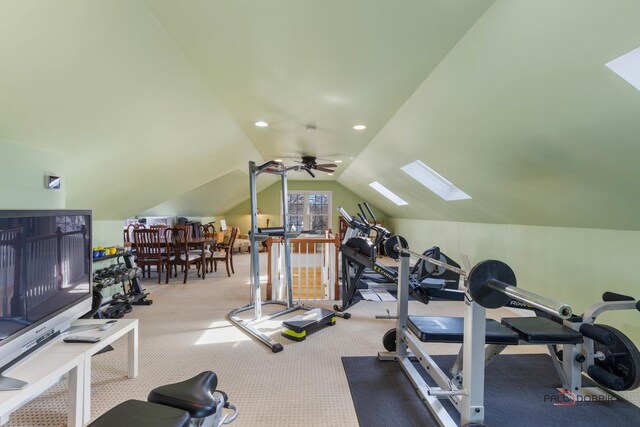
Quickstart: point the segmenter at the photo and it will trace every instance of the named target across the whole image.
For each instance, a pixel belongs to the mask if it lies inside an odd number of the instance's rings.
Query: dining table
[[[187,238],[187,245],[189,249],[194,250],[201,250],[201,261],[203,266],[202,271],[202,279],[206,278],[205,277],[206,268],[205,257],[205,253],[206,245],[215,245],[217,242],[214,236],[206,236],[202,237],[191,237]],[[124,247],[129,250],[136,249],[142,243],[129,242],[125,242]],[[169,247],[174,245],[172,241],[167,242],[167,240],[161,235],[160,242],[161,246],[166,248],[168,242]]]

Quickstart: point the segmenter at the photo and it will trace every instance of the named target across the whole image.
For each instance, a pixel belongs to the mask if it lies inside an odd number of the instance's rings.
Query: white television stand
[[[100,337],[100,341],[96,343],[65,343],[61,340],[69,333],[59,334],[49,342],[3,372],[4,380],[13,380],[27,383],[23,388],[0,391],[0,425],[6,424],[10,414],[42,393],[55,384],[67,373],[69,381],[68,427],[81,427],[91,419],[91,357],[124,335],[128,336],[128,355],[127,372],[129,378],[136,378],[138,371],[138,319],[119,319],[114,326],[104,331],[100,331],[95,328],[109,320],[85,319],[72,322],[72,327],[78,326],[86,329],[71,329],[74,333],[82,330],[83,334]]]

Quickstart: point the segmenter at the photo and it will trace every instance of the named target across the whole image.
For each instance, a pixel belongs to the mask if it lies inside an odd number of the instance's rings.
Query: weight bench
[[[518,334],[519,339],[529,344],[557,345],[568,344],[583,344],[583,336],[581,333],[552,320],[542,317],[513,317],[511,318],[502,318],[501,323]]]
[[[408,317],[407,326],[418,339],[423,342],[454,343],[462,343],[464,332],[464,317],[422,316],[410,315]],[[507,327],[502,325],[496,321],[491,319],[486,319],[486,344],[513,345],[517,345],[519,341],[518,334]]]
[[[579,344],[583,343],[583,335],[579,332],[569,328],[549,319],[540,317],[517,317],[513,318],[503,318],[500,323],[491,319],[486,319],[486,344],[501,345],[535,344],[548,345]],[[452,343],[462,343],[464,334],[464,317],[422,316],[409,315],[407,325],[420,341],[425,342]]]
[[[551,352],[554,345],[578,345],[583,343],[583,337],[581,333],[552,320],[541,317],[514,317],[501,319],[501,323],[491,319],[486,319],[485,343],[489,345],[485,348],[485,365],[487,365],[509,345],[548,345]],[[408,316],[407,326],[411,331],[421,342],[444,343],[463,343],[464,331],[464,317],[428,316]],[[450,372],[458,385],[462,388],[462,376],[463,354],[462,347]],[[559,364],[556,368],[558,374],[563,381],[563,386],[566,381]],[[554,367],[556,362],[554,357]]]

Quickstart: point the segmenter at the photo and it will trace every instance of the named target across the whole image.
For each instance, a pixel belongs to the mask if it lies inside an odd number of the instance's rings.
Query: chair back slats
[[[238,228],[237,226],[233,226],[232,228],[230,237],[229,242],[229,252],[232,252],[234,243],[238,233]]]
[[[215,227],[212,223],[208,223],[202,225],[204,236],[205,237],[214,237],[215,233]]]
[[[125,243],[129,243],[133,242],[133,232],[136,230],[142,229],[146,229],[145,225],[143,224],[129,224],[125,230],[124,233],[124,241]]]
[[[159,230],[136,229],[133,233],[137,257],[140,259],[156,259],[162,256],[164,246],[161,239]]]
[[[193,237],[193,227],[190,225],[178,225],[174,227],[174,230],[184,230],[185,234],[186,232],[186,237],[189,239]]]
[[[173,255],[178,262],[180,261],[183,255],[186,257],[188,253],[188,233],[185,227],[177,226],[173,228],[167,228],[165,231],[165,239],[167,247],[167,253]]]

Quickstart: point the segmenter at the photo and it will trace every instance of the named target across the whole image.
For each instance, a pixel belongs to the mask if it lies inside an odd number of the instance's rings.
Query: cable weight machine
[[[316,308],[302,304],[293,302],[292,270],[290,248],[290,238],[296,237],[300,234],[289,231],[288,218],[288,199],[287,176],[290,171],[305,171],[315,177],[306,164],[288,166],[272,160],[258,166],[254,161],[249,161],[249,175],[251,222],[251,230],[249,236],[251,248],[250,281],[250,303],[243,307],[232,310],[228,315],[229,320],[235,325],[267,346],[275,353],[282,351],[283,346],[256,328],[257,324],[300,310],[304,310],[308,312],[284,321],[281,334],[287,338],[297,341],[303,341],[307,335],[335,323],[336,315],[347,319],[351,316],[320,308]],[[260,273],[259,244],[270,237],[279,237],[283,239],[284,267],[286,282],[286,300],[262,301],[260,286]],[[282,199],[282,218],[281,227],[272,227],[262,228],[258,227],[256,178],[263,173],[278,175],[281,181]],[[285,307],[281,310],[263,315],[263,307],[267,305],[279,305]],[[254,317],[249,319],[241,318],[240,314],[249,311],[254,311]]]

